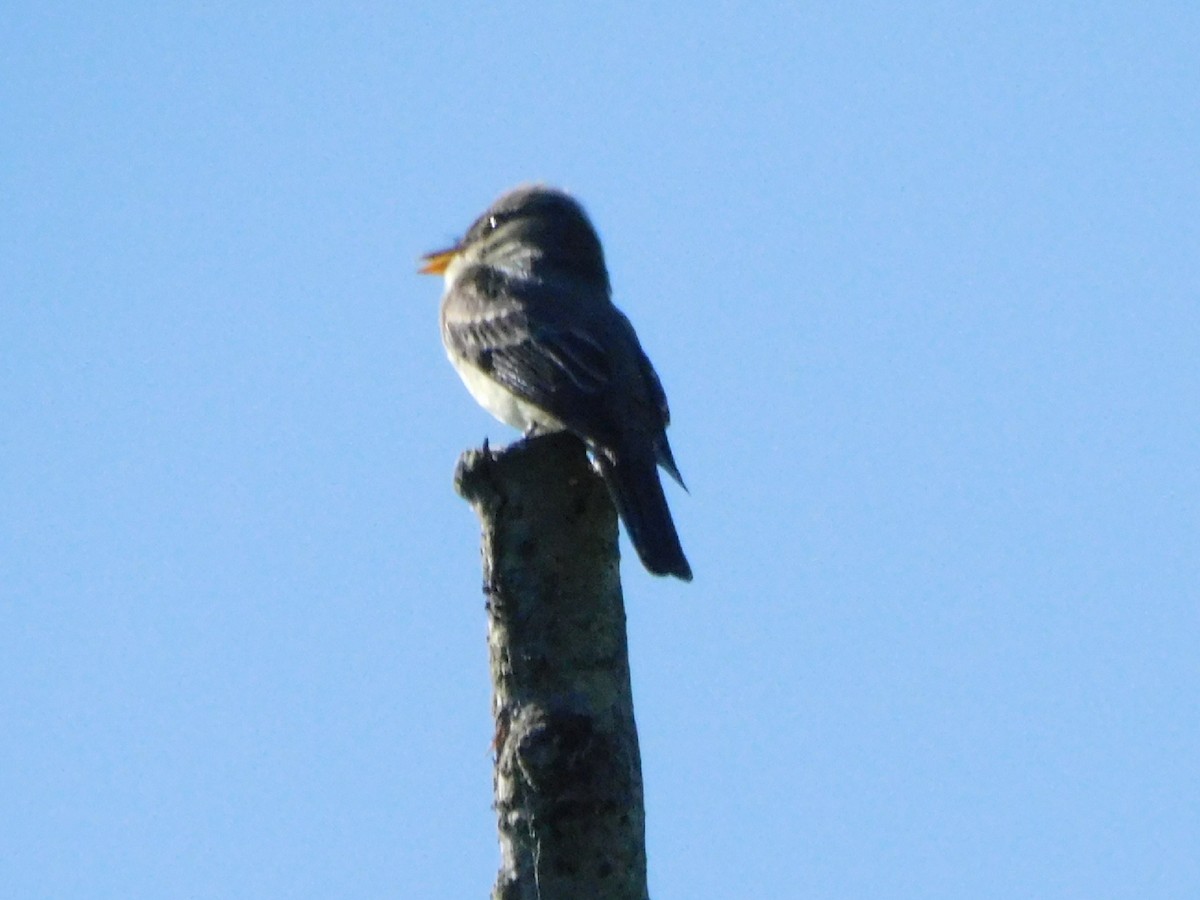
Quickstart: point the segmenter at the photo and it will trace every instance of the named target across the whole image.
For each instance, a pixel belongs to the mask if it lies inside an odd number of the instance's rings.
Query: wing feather
[[[490,375],[494,380],[524,400],[540,408],[576,431],[591,435],[605,406],[604,396],[613,374],[604,346],[590,333],[555,314],[554,304],[562,302],[555,291],[537,282],[511,279],[499,286],[486,270],[466,271],[456,282],[442,309],[443,338],[449,350]]]

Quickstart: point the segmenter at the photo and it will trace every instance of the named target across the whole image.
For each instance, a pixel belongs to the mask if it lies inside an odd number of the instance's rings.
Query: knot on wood
[[[552,799],[548,807],[538,811],[543,819],[595,814],[611,808],[614,803],[627,802],[631,778],[614,738],[598,729],[592,716],[572,710],[534,709],[526,710],[513,725],[509,746],[513,752],[516,768],[529,789],[541,797]]]

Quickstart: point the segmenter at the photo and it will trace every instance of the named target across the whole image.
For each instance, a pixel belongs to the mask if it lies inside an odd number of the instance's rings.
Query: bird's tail
[[[601,451],[594,456],[632,543],[646,569],[655,575],[672,575],[686,581],[692,581],[692,571],[682,549],[660,481],[654,456],[650,454],[622,454],[611,457]]]

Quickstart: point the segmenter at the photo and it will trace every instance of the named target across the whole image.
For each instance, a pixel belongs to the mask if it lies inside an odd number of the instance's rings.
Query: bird
[[[629,320],[612,302],[610,282],[599,236],[580,203],[564,190],[533,183],[506,192],[490,205],[453,246],[421,256],[421,273],[445,277],[440,314],[441,337],[448,356],[471,395],[492,415],[528,435],[568,430],[584,442],[643,565],[650,573],[692,581],[692,570],[684,554],[658,474],[659,466],[687,491],[666,435],[670,414],[664,389]]]

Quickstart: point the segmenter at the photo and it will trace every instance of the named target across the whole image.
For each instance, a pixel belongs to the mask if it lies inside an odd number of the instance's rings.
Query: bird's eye
[[[498,220],[495,215],[491,215],[488,219],[488,231],[494,231],[498,224]]]

